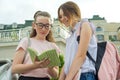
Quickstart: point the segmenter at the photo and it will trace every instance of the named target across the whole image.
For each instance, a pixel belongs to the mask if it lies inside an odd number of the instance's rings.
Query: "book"
[[[50,62],[48,65],[48,67],[60,66],[60,60],[58,55],[55,49],[53,49],[47,50],[43,52],[39,55],[38,56],[38,52],[34,49],[30,47],[27,48],[27,49],[30,55],[32,62],[34,62],[36,58],[40,61],[41,60],[46,59],[44,58],[49,58]]]

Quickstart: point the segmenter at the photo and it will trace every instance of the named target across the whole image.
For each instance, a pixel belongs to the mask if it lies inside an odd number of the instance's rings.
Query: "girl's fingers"
[[[47,67],[50,62],[49,58],[46,58],[39,62],[40,63],[40,67],[41,65],[43,69],[44,68]]]

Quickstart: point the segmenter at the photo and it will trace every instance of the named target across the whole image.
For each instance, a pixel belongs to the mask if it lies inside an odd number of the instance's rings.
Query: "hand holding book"
[[[42,60],[41,61],[37,60],[34,61],[34,66],[35,64],[37,68],[44,68],[49,67],[47,66],[51,63],[50,62],[49,58],[46,58]]]
[[[36,59],[36,58],[40,61],[46,58],[47,58],[51,61],[50,62],[48,65],[48,67],[60,66],[60,60],[57,53],[55,49],[53,49],[45,51],[39,55],[38,56],[38,52],[34,49],[30,47],[27,48],[29,49],[27,49],[30,55],[30,56],[33,63]]]

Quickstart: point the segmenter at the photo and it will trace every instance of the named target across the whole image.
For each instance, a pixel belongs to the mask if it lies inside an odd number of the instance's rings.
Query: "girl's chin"
[[[45,34],[41,34],[40,37],[43,38],[47,36]]]
[[[66,27],[69,27],[69,25],[65,24]]]
[[[66,27],[70,27],[68,24]]]

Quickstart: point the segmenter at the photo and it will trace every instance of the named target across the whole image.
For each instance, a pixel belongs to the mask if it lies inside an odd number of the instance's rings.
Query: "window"
[[[96,30],[97,31],[103,31],[101,27],[97,27]]]
[[[98,42],[99,41],[104,41],[104,35],[97,35]]]
[[[117,31],[120,31],[120,27],[118,27]]]
[[[117,36],[115,35],[109,35],[109,40],[114,41],[118,40],[117,39]]]

